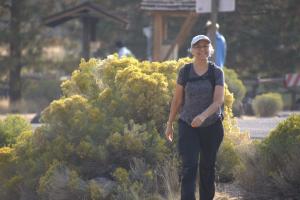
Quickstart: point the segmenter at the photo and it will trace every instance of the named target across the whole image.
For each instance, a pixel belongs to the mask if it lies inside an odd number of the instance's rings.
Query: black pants
[[[200,165],[199,169],[200,177],[199,188],[200,200],[213,200],[215,192],[215,164],[217,152],[221,143],[223,139],[224,133],[223,126],[221,120],[219,120],[215,123],[207,127],[203,127],[193,128],[188,124],[181,120],[179,120],[179,141],[178,143],[179,151],[182,161],[181,186],[181,200],[195,200],[195,193],[196,179],[200,153]]]

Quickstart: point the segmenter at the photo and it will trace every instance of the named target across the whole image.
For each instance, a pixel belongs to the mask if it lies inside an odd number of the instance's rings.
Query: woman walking
[[[224,132],[222,122],[222,114],[221,107],[224,101],[224,76],[223,71],[207,59],[213,54],[213,48],[210,39],[204,35],[196,35],[191,42],[191,52],[193,56],[193,62],[185,65],[179,70],[175,92],[172,101],[169,117],[165,134],[168,140],[173,141],[173,123],[178,112],[179,114],[179,138],[178,142],[179,152],[182,162],[181,187],[181,200],[195,200],[195,192],[197,172],[198,168],[200,176],[199,187],[200,200],[213,200],[215,193],[215,164],[217,152],[223,139]],[[200,156],[200,164],[199,161],[199,154]]]

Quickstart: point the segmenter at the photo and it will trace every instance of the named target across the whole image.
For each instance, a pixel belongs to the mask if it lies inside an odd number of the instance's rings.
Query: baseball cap
[[[194,37],[193,38],[191,42],[191,49],[192,47],[192,46],[201,40],[204,40],[209,42],[210,43],[212,42],[210,40],[207,36],[203,35],[198,35]]]

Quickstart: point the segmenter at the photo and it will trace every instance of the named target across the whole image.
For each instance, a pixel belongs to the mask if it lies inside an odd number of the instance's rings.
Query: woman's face
[[[208,41],[204,40],[201,40],[192,46],[192,50],[191,52],[195,59],[203,60],[207,60],[207,59],[210,55],[209,48],[210,50],[210,45]]]

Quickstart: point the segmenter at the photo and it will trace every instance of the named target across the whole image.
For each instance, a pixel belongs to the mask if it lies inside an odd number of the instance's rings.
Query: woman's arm
[[[174,95],[172,99],[170,111],[165,134],[168,140],[171,141],[173,140],[173,123],[175,119],[176,115],[178,112],[181,106],[183,101],[184,89],[182,85],[178,84],[176,84]]]
[[[176,115],[180,108],[182,104],[183,100],[183,96],[184,90],[183,86],[182,86],[178,84],[176,84],[174,95],[172,99],[172,101],[170,111],[168,122],[169,123],[173,123],[173,122],[175,119]]]
[[[224,101],[224,86],[218,85],[215,86],[215,87],[213,99],[213,103],[203,112],[195,117],[191,123],[192,127],[199,127],[205,120],[207,118],[217,111],[222,105]]]

